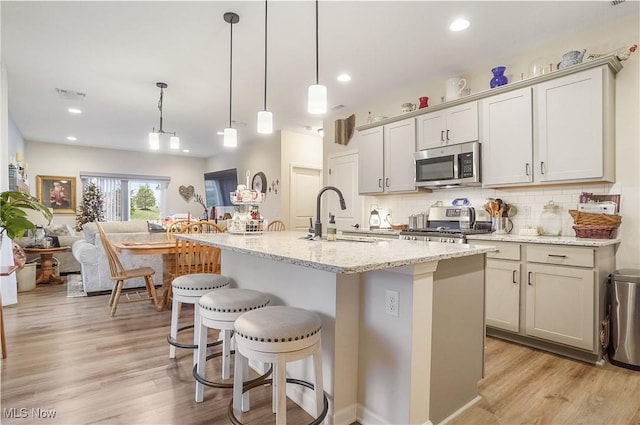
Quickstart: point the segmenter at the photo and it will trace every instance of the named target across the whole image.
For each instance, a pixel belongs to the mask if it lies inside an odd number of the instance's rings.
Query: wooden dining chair
[[[173,222],[168,226],[166,231],[168,240],[173,240],[173,234],[176,233],[181,233],[188,224],[193,222],[187,220],[178,220]]]
[[[109,307],[111,307],[111,316],[115,315],[118,304],[122,295],[127,299],[121,302],[128,303],[145,301],[149,300],[153,302],[157,310],[161,311],[161,306],[158,301],[153,279],[155,271],[152,267],[143,267],[132,269],[126,269],[121,262],[117,254],[115,249],[109,240],[104,230],[100,224],[96,222],[97,227],[99,231],[101,241],[108,259],[110,270],[110,276],[115,282],[109,301]],[[124,281],[139,277],[144,278],[146,286],[146,296],[137,288],[124,290]]]
[[[286,230],[284,222],[280,220],[274,220],[268,224],[267,229],[269,231],[284,231]]]
[[[181,233],[222,233],[224,230],[213,221],[197,221],[189,223],[183,226]]]

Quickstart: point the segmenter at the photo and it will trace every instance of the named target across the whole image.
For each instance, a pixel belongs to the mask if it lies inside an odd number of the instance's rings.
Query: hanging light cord
[[[229,128],[232,128],[232,77],[233,49],[233,19],[231,19],[230,26],[230,82],[230,90],[229,105]]]
[[[316,15],[315,19],[316,27],[316,85],[320,84],[319,83],[319,45],[318,36],[319,32],[318,27],[318,1],[320,0],[316,0],[315,8],[316,10]]]
[[[267,110],[266,102],[267,96],[267,22],[268,4],[268,0],[265,0],[265,25],[264,48],[265,53],[264,56],[264,64],[265,62],[264,69],[264,106],[263,110]]]
[[[160,97],[158,103],[158,108],[160,112],[160,125],[159,132],[157,132],[161,134],[164,133],[163,128],[163,108],[162,110],[163,102],[163,89],[161,86],[161,90]]]

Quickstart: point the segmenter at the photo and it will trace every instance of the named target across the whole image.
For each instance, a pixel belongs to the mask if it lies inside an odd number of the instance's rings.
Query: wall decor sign
[[[52,208],[54,214],[76,214],[76,177],[36,175],[36,196],[40,203],[47,207]]]
[[[186,186],[182,185],[181,185],[178,190],[182,198],[187,202],[189,202],[193,197],[195,193],[195,190],[193,185]]]

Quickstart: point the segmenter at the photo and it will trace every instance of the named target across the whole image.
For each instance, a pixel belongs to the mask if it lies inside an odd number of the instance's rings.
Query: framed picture
[[[66,214],[76,214],[76,177],[52,176],[48,176],[36,175],[37,186],[36,189],[37,191],[36,196],[42,204],[53,209],[53,213]]]

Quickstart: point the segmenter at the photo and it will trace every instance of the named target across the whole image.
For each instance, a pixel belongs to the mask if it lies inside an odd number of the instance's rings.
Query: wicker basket
[[[574,225],[573,228],[576,234],[576,237],[581,238],[604,239],[610,239],[614,238],[618,226],[605,226],[583,225]]]
[[[573,217],[574,224],[584,226],[599,226],[618,227],[621,222],[621,216],[617,215],[597,213],[590,213],[574,210],[569,210],[569,214]]]

